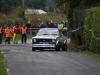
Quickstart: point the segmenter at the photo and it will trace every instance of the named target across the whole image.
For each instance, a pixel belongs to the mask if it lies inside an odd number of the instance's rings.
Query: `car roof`
[[[41,28],[41,30],[58,30],[58,28]]]

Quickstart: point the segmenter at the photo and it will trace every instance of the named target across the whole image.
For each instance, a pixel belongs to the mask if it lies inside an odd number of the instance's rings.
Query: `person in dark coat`
[[[50,24],[50,28],[53,28],[54,26],[54,24],[51,20]]]
[[[43,22],[40,24],[40,28],[45,28],[45,26]]]
[[[53,28],[58,28],[58,25],[55,21],[54,24]]]
[[[31,25],[29,20],[27,25],[26,25],[28,33],[29,35],[30,33],[30,31]]]
[[[51,22],[47,22],[47,23],[46,27],[49,28],[51,28],[50,23]]]

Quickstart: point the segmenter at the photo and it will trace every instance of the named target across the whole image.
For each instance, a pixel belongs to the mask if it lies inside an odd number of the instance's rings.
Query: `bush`
[[[8,24],[10,24],[12,28],[16,23],[20,23],[18,24],[23,25],[25,23],[26,23],[27,20],[24,13],[24,9],[20,7],[17,7],[17,8],[13,10],[10,14],[6,15],[4,14],[0,14],[0,26],[1,24],[4,29]]]
[[[100,49],[99,48],[100,44],[100,40],[96,39],[100,37],[100,32],[99,34],[100,30],[100,7],[95,7],[97,8],[88,9],[85,11],[85,15],[84,22],[85,27],[84,32],[85,44],[89,51],[96,52],[96,53],[100,53]],[[93,31],[90,31],[91,30]]]
[[[49,21],[57,22],[66,21],[66,17],[65,14],[63,18],[62,15],[63,14],[54,14],[50,13],[49,15],[47,14],[42,14],[38,15],[38,14],[27,15],[25,16],[29,19],[27,20],[30,20],[32,25],[37,25],[41,23],[42,22],[46,23],[45,24]]]
[[[7,24],[8,19],[7,21],[7,16],[4,14],[0,14],[0,24],[4,29],[6,22]]]

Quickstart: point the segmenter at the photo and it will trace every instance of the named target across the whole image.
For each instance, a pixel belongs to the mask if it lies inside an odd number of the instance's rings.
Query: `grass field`
[[[2,54],[0,50],[0,75],[8,75],[6,68],[6,61],[3,54]]]
[[[91,56],[95,58],[100,59],[100,54],[92,53],[94,52],[84,51],[80,51],[80,53],[85,54],[89,56]]]

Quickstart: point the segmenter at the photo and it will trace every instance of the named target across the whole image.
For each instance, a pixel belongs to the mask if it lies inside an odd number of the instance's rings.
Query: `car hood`
[[[33,38],[44,39],[56,39],[58,36],[46,35],[42,35],[38,36],[31,37]]]

